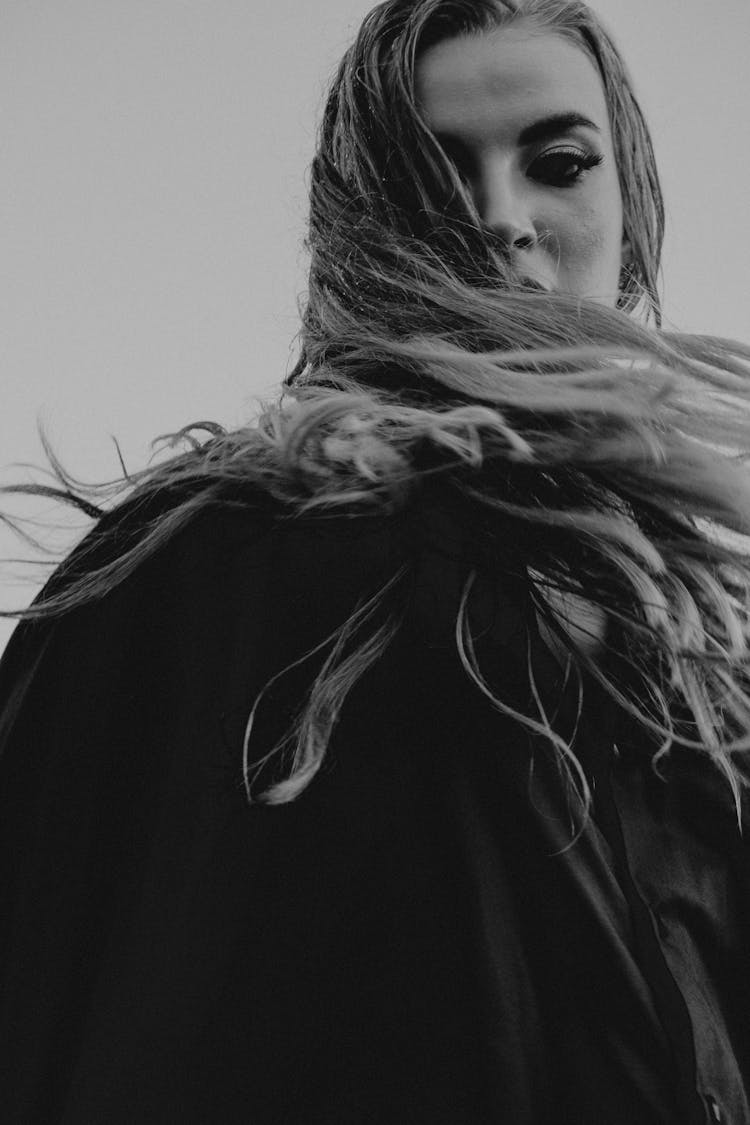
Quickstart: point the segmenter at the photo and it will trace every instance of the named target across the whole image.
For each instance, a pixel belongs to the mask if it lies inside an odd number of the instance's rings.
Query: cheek
[[[577,208],[558,217],[555,242],[557,243],[560,268],[567,273],[576,274],[595,272],[602,275],[609,275],[620,268],[622,247],[622,220],[619,208],[591,206]]]

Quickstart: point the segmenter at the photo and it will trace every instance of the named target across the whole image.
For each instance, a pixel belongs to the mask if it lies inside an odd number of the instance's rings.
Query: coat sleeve
[[[3,880],[0,1037],[4,1120],[18,1125],[175,1122],[296,1121],[299,1105],[314,1102],[325,1005],[320,961],[335,944],[340,889],[324,831],[312,840],[306,801],[278,808],[248,806],[242,783],[240,750],[247,718],[257,694],[271,676],[325,637],[353,608],[356,593],[374,582],[383,551],[347,542],[341,585],[326,605],[311,593],[312,577],[332,571],[342,543],[323,533],[312,539],[291,525],[281,535],[268,519],[233,511],[203,515],[105,597],[50,622],[19,625],[0,667],[0,851]],[[292,707],[279,699],[268,736],[281,734],[292,716]]]

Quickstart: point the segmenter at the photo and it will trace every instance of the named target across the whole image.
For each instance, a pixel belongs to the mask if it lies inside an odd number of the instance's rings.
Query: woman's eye
[[[604,157],[591,151],[572,150],[557,150],[545,153],[536,159],[529,168],[529,174],[533,179],[552,186],[563,187],[575,186],[588,171],[602,163]]]

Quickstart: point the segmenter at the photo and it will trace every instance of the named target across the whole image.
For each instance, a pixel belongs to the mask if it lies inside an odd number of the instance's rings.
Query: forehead
[[[443,41],[427,49],[416,65],[416,90],[418,102],[430,128],[435,132],[476,134],[478,139],[485,138],[491,129],[494,135],[506,133],[510,142],[524,126],[536,119],[562,112],[576,112],[591,119],[605,135],[609,134],[607,104],[601,79],[594,63],[583,50],[559,34],[516,28],[500,28],[485,33],[464,35]]]

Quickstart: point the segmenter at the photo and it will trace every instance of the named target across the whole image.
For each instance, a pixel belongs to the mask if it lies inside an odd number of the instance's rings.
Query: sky
[[[0,481],[30,480],[25,464],[44,463],[37,427],[41,421],[66,467],[88,480],[117,476],[116,438],[129,468],[145,465],[152,438],[206,418],[234,427],[253,415],[259,398],[271,398],[294,358],[297,306],[305,285],[304,227],[307,173],[327,81],[370,3],[355,0],[94,0],[0,0],[0,240],[3,268],[0,272]],[[750,339],[750,209],[747,204],[750,159],[748,141],[750,2],[743,0],[599,0],[593,3],[624,52],[652,130],[667,201],[664,289],[667,322],[676,328]],[[0,574],[0,607],[24,604],[34,591],[29,568],[7,567]],[[0,530],[0,558],[24,554],[8,531]],[[11,629],[0,621],[0,648]],[[36,513],[56,521],[56,509]]]

